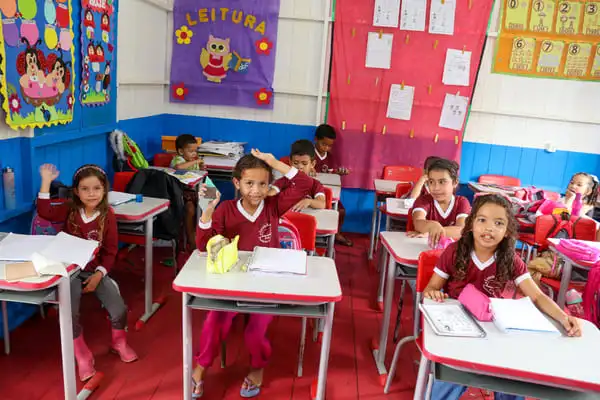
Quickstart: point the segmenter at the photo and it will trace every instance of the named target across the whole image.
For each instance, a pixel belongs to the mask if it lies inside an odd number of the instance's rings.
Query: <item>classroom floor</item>
[[[108,353],[110,334],[109,323],[94,296],[88,295],[82,303],[82,322],[87,342],[96,357],[96,369],[104,373],[103,381],[90,399],[165,400],[182,399],[181,306],[181,296],[171,289],[172,270],[160,264],[161,257],[167,255],[166,249],[155,249],[154,295],[168,294],[168,301],[140,332],[134,332],[133,327],[138,316],[142,314],[144,297],[142,251],[134,252],[130,258],[135,261],[136,267],[122,261],[113,273],[130,308],[129,324],[130,330],[129,341],[140,357],[140,361],[125,365],[114,355]],[[354,236],[354,248],[336,247],[336,260],[344,295],[343,299],[336,307],[328,375],[327,400],[369,399],[412,399],[417,370],[418,351],[413,343],[403,348],[399,369],[390,394],[385,396],[379,381],[369,347],[372,338],[378,336],[381,316],[371,309],[377,286],[377,274],[369,270],[366,257],[368,238]],[[42,399],[46,400],[63,399],[58,318],[51,313],[43,320],[38,314],[11,333],[12,352],[9,357],[0,353],[0,387],[2,400]],[[265,384],[260,398],[269,400],[298,399],[309,400],[310,385],[316,375],[320,347],[309,340],[305,355],[303,378],[296,378],[297,355],[300,327],[300,319],[278,318],[271,325],[269,333],[273,347],[272,363],[265,370]],[[217,360],[206,379],[204,399],[239,399],[239,387],[247,371],[248,355],[243,344],[243,319],[238,318],[227,343],[227,369],[221,369]],[[412,326],[412,302],[409,293],[406,297],[402,335],[408,334]],[[478,390],[471,390],[463,396],[463,400],[479,400],[487,398]],[[199,334],[204,312],[193,313],[194,334]],[[393,350],[392,344],[387,354],[390,361]]]

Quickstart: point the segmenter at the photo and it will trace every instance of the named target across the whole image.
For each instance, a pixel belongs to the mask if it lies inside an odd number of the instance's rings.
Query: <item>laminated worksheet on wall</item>
[[[464,51],[453,49],[447,49],[444,71],[442,80],[445,85],[469,86],[469,82],[471,58],[471,51]]]
[[[373,26],[380,27],[398,27],[398,23],[400,8],[400,0],[375,0],[374,14],[373,21]]]
[[[414,98],[414,91],[416,89],[412,86],[408,86],[397,84],[391,84],[388,106],[386,116],[388,118],[404,120],[410,120],[411,116]]]
[[[367,68],[373,68],[390,69],[391,65],[392,48],[393,40],[393,34],[384,34],[373,32],[369,32],[368,37],[366,59],[365,64]]]

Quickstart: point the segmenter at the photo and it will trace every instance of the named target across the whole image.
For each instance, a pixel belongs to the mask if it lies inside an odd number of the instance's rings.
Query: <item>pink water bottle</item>
[[[576,195],[572,205],[572,210],[571,215],[576,216],[580,216],[583,204],[582,203],[582,197],[581,193],[576,193]]]

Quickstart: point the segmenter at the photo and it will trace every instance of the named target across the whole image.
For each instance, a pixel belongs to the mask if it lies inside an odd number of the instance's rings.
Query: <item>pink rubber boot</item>
[[[94,358],[92,353],[85,342],[82,334],[74,340],[74,351],[79,373],[79,379],[83,382],[88,380],[95,375],[96,371],[94,367]]]
[[[128,345],[126,341],[126,331],[124,330],[112,329],[112,341],[111,350],[119,355],[122,361],[126,363],[129,363],[137,360],[138,358],[137,354]]]

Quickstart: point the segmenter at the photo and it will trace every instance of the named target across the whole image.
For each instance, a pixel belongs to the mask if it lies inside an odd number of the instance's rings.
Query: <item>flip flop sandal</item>
[[[202,397],[203,395],[203,381],[196,382],[194,378],[192,377],[193,388],[192,389],[192,399],[197,399]]]
[[[240,396],[244,398],[252,398],[258,396],[260,393],[260,385],[257,385],[253,382],[247,377],[244,380],[244,382],[240,391]]]

